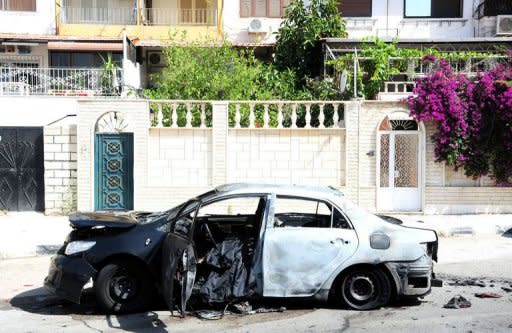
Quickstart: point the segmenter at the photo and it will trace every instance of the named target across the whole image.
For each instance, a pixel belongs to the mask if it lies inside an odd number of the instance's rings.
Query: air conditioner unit
[[[267,32],[264,25],[262,20],[260,19],[252,19],[249,24],[248,30],[250,34],[251,33],[257,34],[260,33],[265,33]]]
[[[149,66],[166,66],[167,64],[167,60],[165,56],[162,52],[158,51],[148,51],[147,56],[147,62]]]
[[[497,16],[497,20],[496,35],[499,36],[508,35],[512,35],[512,15],[499,15]]]

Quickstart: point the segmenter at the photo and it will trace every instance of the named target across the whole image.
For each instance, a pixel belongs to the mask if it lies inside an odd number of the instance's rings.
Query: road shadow
[[[119,329],[130,332],[139,332],[144,331],[157,332],[167,332],[165,323],[160,319],[155,311],[166,310],[161,301],[155,301],[151,311],[133,314],[115,315],[106,315],[98,311],[93,293],[89,291],[82,294],[81,300],[81,304],[76,304],[59,298],[47,292],[45,288],[41,287],[22,292],[8,301],[10,307],[18,309],[26,312],[42,315],[53,315],[51,316],[66,315],[70,316],[75,320],[80,320],[84,322],[88,319],[94,317],[98,319],[104,318],[106,323],[110,328]]]

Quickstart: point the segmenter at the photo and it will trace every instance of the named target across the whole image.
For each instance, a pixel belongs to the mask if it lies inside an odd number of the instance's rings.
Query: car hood
[[[70,226],[76,229],[96,227],[100,227],[117,228],[126,229],[134,227],[138,222],[135,214],[123,213],[116,213],[94,212],[77,212],[69,216]]]

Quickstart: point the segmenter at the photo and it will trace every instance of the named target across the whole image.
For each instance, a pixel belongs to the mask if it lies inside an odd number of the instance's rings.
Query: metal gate
[[[129,210],[133,209],[133,133],[125,133],[109,134],[96,134],[95,141],[95,210]]]
[[[44,211],[44,162],[43,139],[43,127],[0,127],[0,209],[11,211]]]

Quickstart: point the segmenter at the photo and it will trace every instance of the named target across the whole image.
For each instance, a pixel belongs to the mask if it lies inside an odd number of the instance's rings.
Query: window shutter
[[[6,2],[6,7],[5,9],[13,11],[36,11],[36,0],[9,0],[7,1]]]
[[[251,15],[251,0],[240,0],[240,17],[250,17]]]
[[[252,16],[259,17],[265,17],[266,15],[266,0],[252,0],[255,2],[255,6],[254,11]]]
[[[290,4],[291,0],[282,0],[282,11],[281,16],[284,16],[285,15],[285,11],[286,7]]]
[[[268,0],[269,5],[268,6],[268,17],[274,17],[278,18],[281,17],[281,0]]]
[[[359,16],[364,17],[372,17],[372,0],[340,0],[339,8],[342,16],[347,17],[355,17]]]

